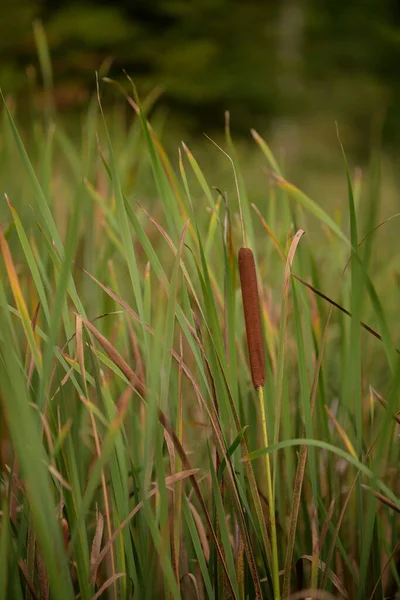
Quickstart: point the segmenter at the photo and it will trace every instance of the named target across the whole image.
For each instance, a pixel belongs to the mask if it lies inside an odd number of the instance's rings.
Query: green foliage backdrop
[[[229,108],[236,127],[247,131],[250,126],[269,125],[273,119],[297,119],[317,130],[333,123],[335,119],[349,127],[349,137],[361,154],[369,138],[371,120],[385,121],[385,141],[397,144],[400,140],[400,84],[397,67],[400,57],[400,7],[394,0],[355,0],[351,3],[340,0],[183,0],[147,0],[73,3],[65,0],[9,0],[2,8],[0,24],[0,80],[3,91],[22,94],[35,74],[36,57],[31,24],[36,17],[45,23],[53,61],[56,96],[60,109],[83,105],[94,80],[94,72],[106,57],[113,57],[112,76],[122,77],[122,69],[128,69],[143,92],[161,84],[164,88],[162,104],[195,130],[222,123],[224,110]]]

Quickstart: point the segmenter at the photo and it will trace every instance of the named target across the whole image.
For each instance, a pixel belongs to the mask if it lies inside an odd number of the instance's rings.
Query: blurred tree
[[[306,28],[304,52],[304,63],[309,92],[307,110],[331,111],[335,108],[337,117],[355,125],[358,130],[366,132],[370,129],[371,118],[380,118],[386,111],[390,124],[399,118],[397,106],[399,99],[399,80],[396,66],[400,57],[400,15],[397,2],[390,0],[355,0],[350,3],[333,0],[309,0],[310,5]],[[391,134],[400,135],[400,129],[395,133],[392,128]]]
[[[311,120],[317,129],[325,116],[331,124],[337,119],[350,125],[355,145],[362,149],[369,135],[369,123],[374,116],[387,112],[386,138],[392,142],[400,143],[400,81],[397,71],[400,55],[400,9],[398,0],[354,0],[350,3],[340,0],[245,0],[121,0],[111,5],[107,0],[81,3],[64,0],[9,0],[3,8],[0,26],[0,84],[5,91],[21,92],[26,84],[24,69],[29,63],[36,63],[31,23],[37,16],[44,21],[52,56],[56,96],[59,105],[84,102],[88,88],[93,88],[95,71],[108,55],[114,58],[111,76],[123,79],[122,69],[129,71],[142,92],[162,83],[165,89],[162,103],[182,120],[188,119],[197,130],[222,123],[224,110],[229,107],[236,128],[262,125],[277,117]]]
[[[0,85],[3,91],[20,90],[26,83],[26,77],[24,69],[26,66],[25,57],[33,51],[32,38],[32,20],[39,15],[41,6],[40,0],[9,0],[2,8],[2,17],[0,20]]]

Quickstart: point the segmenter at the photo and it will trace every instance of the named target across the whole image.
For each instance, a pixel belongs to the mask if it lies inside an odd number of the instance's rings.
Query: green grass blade
[[[275,444],[269,446],[265,448],[251,452],[248,456],[246,460],[254,460],[262,456],[267,453],[271,453],[286,448],[304,445],[324,449],[344,459],[358,469],[363,474],[370,479],[375,486],[388,496],[389,499],[400,509],[400,499],[379,479],[376,476],[368,467],[355,458],[350,454],[339,448],[321,440],[302,438],[295,438],[297,439],[288,440]]]

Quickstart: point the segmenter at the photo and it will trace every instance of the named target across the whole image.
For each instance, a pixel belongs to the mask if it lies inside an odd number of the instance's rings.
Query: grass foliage
[[[0,598],[61,600],[107,598],[236,598],[385,598],[398,589],[399,527],[399,357],[395,344],[396,318],[386,312],[372,266],[376,240],[385,239],[377,219],[379,179],[378,170],[361,202],[344,159],[343,175],[348,177],[348,206],[334,217],[285,178],[285,170],[258,133],[253,132],[254,148],[267,170],[264,189],[256,206],[248,194],[227,122],[223,152],[204,139],[217,164],[226,160],[232,176],[221,190],[217,170],[207,174],[186,144],[169,158],[148,119],[151,97],[141,104],[134,91],[128,99],[132,111],[128,127],[115,115],[104,116],[99,93],[90,101],[79,139],[71,139],[49,106],[44,118],[39,114],[27,136],[19,134],[12,108],[4,100],[1,133],[1,171],[8,191],[0,210],[0,378],[1,440]],[[266,381],[262,394],[252,387],[237,259],[242,238],[255,255],[266,361]],[[392,262],[384,266],[385,277],[391,276]]]

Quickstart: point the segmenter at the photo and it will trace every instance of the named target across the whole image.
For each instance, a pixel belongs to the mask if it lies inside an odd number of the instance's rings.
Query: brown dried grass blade
[[[25,564],[23,560],[21,558],[18,562],[19,569],[20,569],[28,589],[32,599],[34,600],[38,600],[38,597],[33,583],[30,577]]]
[[[207,563],[209,562],[210,556],[210,549],[208,540],[206,532],[201,518],[194,505],[189,501],[189,506],[193,517],[195,522],[199,537],[202,547],[204,556]]]
[[[82,321],[106,352],[110,358],[119,368],[132,385],[134,389],[138,391],[141,396],[145,397],[145,386],[114,347],[105,336],[103,336],[91,322],[82,318]]]
[[[365,484],[360,484],[362,485],[360,486],[369,491],[383,504],[387,506],[393,510],[399,513],[400,513],[400,510],[398,506],[391,501],[391,500],[387,498],[382,494],[376,491],[369,486]]]
[[[27,554],[26,563],[22,563],[26,566],[26,573],[29,581],[34,582],[35,572],[36,546],[36,537],[31,525],[30,523],[27,534]],[[25,598],[27,600],[31,600],[32,596],[29,585],[28,580],[26,580],[27,585]]]
[[[292,276],[295,278],[305,286],[309,288],[313,292],[319,296],[333,306],[351,318],[352,316],[351,312],[346,309],[338,303],[322,292],[316,288],[311,284],[296,274],[292,273]],[[368,325],[361,321],[360,324],[364,329],[379,340],[382,341],[381,335]],[[396,348],[396,352],[400,354],[400,350]]]
[[[50,594],[48,577],[44,562],[41,553],[37,547],[36,561],[38,574],[40,595],[40,600],[49,600]]]
[[[165,429],[164,432],[164,437],[166,444],[169,457],[171,472],[173,475],[176,471],[175,448],[172,440],[170,435],[169,434]]]
[[[83,338],[83,330],[82,332],[83,324],[83,320],[81,316],[77,314],[76,317],[76,359],[80,367],[81,374],[84,388],[86,397],[89,397],[87,385],[84,359]]]
[[[375,397],[385,409],[386,411],[387,407],[387,404],[383,397],[373,388],[371,386],[370,389],[372,393]],[[393,417],[400,426],[400,414],[396,413],[392,415],[394,416]]]
[[[133,354],[135,360],[136,370],[138,374],[139,379],[143,382],[145,381],[145,370],[136,335],[131,322],[128,318],[127,323],[129,332],[129,336],[131,343]]]
[[[0,224],[0,248],[14,300],[21,318],[21,323],[37,369],[40,373],[42,365],[42,358],[32,330],[32,326],[24,296],[23,296],[17,272],[3,229]]]
[[[72,492],[72,488],[71,486],[56,468],[54,465],[48,465],[48,469],[49,471],[52,475],[62,486],[64,488],[71,492]]]
[[[349,597],[348,593],[345,587],[334,572],[331,569],[327,568],[325,563],[321,560],[319,560],[319,568],[322,572],[327,573],[327,576],[334,586],[344,598],[348,599]],[[297,560],[306,560],[312,562],[314,557],[310,555],[303,555]]]
[[[197,600],[200,600],[201,596],[200,595],[199,587],[197,581],[195,577],[192,573],[188,572],[184,574],[181,579],[181,581],[182,583],[185,577],[186,577],[191,581],[196,593],[196,596]]]
[[[326,518],[323,526],[321,532],[319,542],[319,549],[321,553],[323,546],[329,527],[330,524],[332,520],[335,504],[335,499],[333,499],[330,504]]]
[[[182,521],[182,503],[183,489],[182,482],[178,482],[174,496],[174,515],[173,522],[174,542],[175,574],[178,582],[180,580],[180,564]],[[180,330],[179,337],[179,354],[181,361],[178,366],[178,402],[176,422],[177,436],[180,442],[183,443],[183,391],[182,387],[183,375],[183,370],[182,366],[183,360],[183,342],[182,333]],[[179,457],[175,460],[174,456],[174,472],[181,471],[182,465]]]
[[[154,225],[164,238],[175,256],[176,256],[177,252],[177,249],[174,244],[171,238],[166,231],[157,221],[141,204],[137,202],[138,207],[139,207],[150,221]]]
[[[262,225],[268,236],[272,242],[282,260],[286,263],[286,258],[285,254],[280,245],[277,239],[270,228],[261,214],[257,206],[253,202],[251,205],[253,209],[256,213]]]
[[[241,535],[239,535],[239,538],[237,552],[236,569],[238,585],[239,591],[243,598],[245,596],[245,574],[244,551],[244,544],[243,539]]]
[[[301,238],[305,234],[304,230],[299,229],[294,236],[291,243],[287,259],[285,268],[284,281],[284,292],[286,295],[289,286],[290,280],[290,275],[292,274],[291,270],[295,254],[299,243]]]
[[[171,553],[172,563],[176,581],[179,582],[179,560],[176,536],[176,521],[175,517],[176,503],[176,496],[174,493],[172,500],[172,505],[170,515],[170,529],[171,533],[170,538]],[[164,437],[166,444],[169,457],[171,474],[177,473],[175,455],[175,448],[172,440],[168,432],[164,429]]]
[[[356,460],[357,458],[357,454],[349,438],[344,430],[337,420],[331,410],[325,405],[325,408],[337,431],[348,451]]]
[[[92,598],[92,600],[98,600],[106,590],[107,589],[111,586],[116,583],[116,581],[122,577],[126,577],[126,573],[115,573],[105,582]]]
[[[376,591],[383,576],[390,564],[390,563],[395,556],[400,550],[400,541],[399,541],[391,553],[385,564],[375,585],[373,589],[370,597],[369,600],[374,600]]]
[[[32,354],[31,353],[30,360],[27,378],[27,389],[29,389],[31,382],[34,370],[35,364],[34,359]],[[40,302],[38,302],[31,323],[33,333],[35,331],[39,314],[40,306]]]
[[[94,584],[96,581],[98,567],[100,563],[98,562],[100,554],[101,549],[101,545],[104,529],[104,518],[101,512],[99,512],[97,518],[96,528],[95,533],[93,540],[90,558],[90,578],[89,580],[90,584]]]

